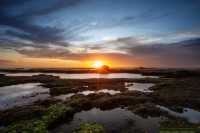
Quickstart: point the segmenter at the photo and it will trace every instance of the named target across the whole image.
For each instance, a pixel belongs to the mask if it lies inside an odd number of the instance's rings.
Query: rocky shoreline
[[[191,108],[200,111],[200,99],[199,95],[200,87],[200,76],[197,74],[192,75],[191,71],[184,72],[180,72],[166,73],[160,73],[160,78],[123,79],[61,79],[55,76],[45,75],[13,77],[6,76],[2,74],[0,76],[0,86],[5,86],[26,83],[42,83],[42,86],[49,88],[51,97],[43,101],[38,101],[33,104],[20,107],[16,107],[8,110],[0,111],[0,123],[4,128],[0,129],[5,133],[14,132],[18,133],[25,131],[32,133],[36,132],[41,133],[50,131],[54,127],[59,124],[72,119],[74,114],[83,110],[88,110],[94,108],[98,108],[102,110],[109,110],[118,107],[125,108],[142,117],[158,116],[162,116],[167,118],[163,125],[167,126],[172,125],[183,126],[188,125],[196,127],[199,126],[199,123],[191,123],[184,119],[173,116],[167,112],[157,107],[159,105],[167,107],[177,112],[183,111],[183,108]],[[77,94],[69,98],[67,98],[63,101],[52,98],[62,94],[76,93],[85,90],[98,91],[96,90],[107,89],[120,91],[122,93],[111,95],[106,93],[90,94],[89,95]],[[149,89],[153,92],[128,91],[126,84],[128,82],[135,83],[151,83],[155,84]],[[97,125],[86,124],[75,131],[85,130],[89,127],[93,130],[99,127],[100,132],[104,132],[102,128]],[[23,124],[28,122],[29,129],[25,128]],[[177,124],[170,124],[175,123]]]

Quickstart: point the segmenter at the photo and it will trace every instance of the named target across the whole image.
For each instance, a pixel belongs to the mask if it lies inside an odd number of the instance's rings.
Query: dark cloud
[[[195,67],[193,66],[199,67],[200,65],[200,55],[199,51],[200,47],[200,39],[191,39],[193,40],[189,40],[171,44],[164,44],[148,45],[138,46],[134,46],[131,48],[126,49],[128,53],[133,55],[135,57],[141,58],[141,59],[146,61],[149,62],[149,65],[158,66],[177,67]]]
[[[4,10],[10,7],[15,6],[22,4],[25,4],[23,3],[30,1],[28,0],[1,0],[0,3],[0,9],[2,10],[3,9]]]
[[[119,23],[126,24],[138,25],[150,23],[155,21],[166,17],[170,15],[173,12],[158,12],[158,11],[153,9],[149,9],[149,11],[147,8],[147,10],[139,14],[130,16],[126,16],[121,19]]]
[[[81,3],[82,2],[84,1],[82,0],[61,0],[57,1],[50,6],[48,7],[42,8],[44,9],[38,10],[37,9],[27,12],[29,13],[25,12],[25,13],[21,15],[19,15],[23,17],[42,16],[50,13],[54,13],[53,12],[61,10],[66,8],[75,6]]]
[[[14,49],[12,50],[23,49],[25,47],[40,48],[49,48],[51,46],[57,46],[55,45],[40,43],[33,43],[21,41],[19,40],[11,39],[1,38],[0,36],[0,48],[7,49]],[[67,47],[68,46],[73,45],[67,42],[59,42],[59,46]],[[57,43],[58,45],[58,42]]]
[[[127,46],[125,47],[132,46],[143,45],[146,40],[148,40],[148,38],[140,37],[122,37],[124,38],[120,38],[113,40],[107,41],[107,43],[114,44],[118,44],[120,46],[121,43],[122,45],[123,46]]]
[[[36,48],[34,47],[30,49],[17,49],[16,51],[20,53],[21,54],[31,57],[38,58],[66,58],[71,52],[69,50],[61,48],[57,49],[49,48]]]
[[[1,0],[0,3],[0,9],[5,12],[10,9],[14,7],[22,6],[20,7],[27,6],[31,8],[29,8],[28,8],[18,15],[18,17],[24,17],[22,18],[36,16],[41,16],[56,12],[60,10],[75,6],[83,2],[85,0],[61,0],[57,1],[47,0],[42,1],[26,0]],[[32,8],[35,4],[37,8]],[[43,5],[42,8],[39,8],[42,4]],[[20,8],[19,10],[21,10]]]
[[[27,32],[25,33],[23,33],[10,30],[7,30],[5,34],[10,36],[19,38],[21,39],[30,41],[34,43],[41,43],[45,44],[52,43],[59,44],[60,41],[64,41],[64,39],[63,32],[65,31],[54,27],[43,27],[31,24],[24,23],[24,24],[19,22],[18,25],[16,22],[15,24],[15,28],[23,29],[24,32]]]
[[[112,60],[115,59],[122,59],[126,61],[129,60],[130,62],[130,60],[126,58],[130,56],[126,54],[116,53],[74,53],[67,49],[61,48],[36,48],[28,49],[24,48],[26,49],[21,49],[15,50],[19,53],[25,55],[29,57],[38,58],[54,58],[68,60],[75,60],[82,61],[93,60],[97,58],[104,58]]]
[[[139,45],[126,48],[125,47],[121,48],[122,51],[126,51],[127,53],[128,54],[114,53],[73,53],[67,50],[61,49],[34,49],[28,50],[26,49],[18,50],[19,53],[25,55],[29,57],[40,58],[56,58],[70,60],[92,60],[98,57],[113,61],[116,60],[130,64],[133,64],[137,62],[137,65],[148,67],[199,67],[200,65],[200,55],[199,51],[200,47],[200,39],[192,39],[194,40],[189,40],[171,44],[163,44]],[[123,40],[126,42],[128,41]],[[121,38],[120,41],[122,41]],[[130,43],[130,41],[127,42]],[[99,47],[96,48],[99,49]]]
[[[140,13],[126,16],[121,17],[117,18],[112,18],[110,23],[99,22],[96,24],[91,26],[90,28],[99,29],[107,29],[117,27],[129,25],[134,26],[139,26],[144,25],[155,22],[158,20],[165,18],[174,13],[172,11],[166,12],[168,11],[164,12],[158,12],[157,10],[151,9],[146,9],[146,10]]]
[[[11,38],[13,37],[25,40],[26,41],[30,41],[33,43],[43,44],[43,45],[51,43],[61,45],[65,44],[66,39],[71,39],[76,37],[78,36],[74,36],[73,30],[69,29],[68,31],[55,27],[45,26],[38,25],[34,23],[33,19],[37,19],[34,17],[36,17],[49,14],[60,10],[60,9],[64,9],[69,7],[74,6],[82,2],[82,0],[75,0],[77,1],[71,0],[60,0],[56,2],[53,4],[49,4],[47,3],[44,8],[39,9],[29,10],[22,12],[22,14],[18,15],[11,15],[6,11],[11,9],[10,8],[24,4],[25,7],[29,2],[33,2],[35,1],[15,0],[17,1],[9,0],[2,0],[0,3],[0,25],[3,26],[8,27],[10,28],[6,30],[3,35]],[[67,35],[64,35],[65,32],[67,32]]]
[[[105,47],[101,46],[95,45],[97,46],[91,46],[85,47],[90,49],[93,50],[100,50],[104,48]]]
[[[14,49],[24,46],[35,46],[32,44],[27,44],[23,42],[13,40],[4,38],[0,38],[0,48],[8,49],[6,48],[10,49]]]

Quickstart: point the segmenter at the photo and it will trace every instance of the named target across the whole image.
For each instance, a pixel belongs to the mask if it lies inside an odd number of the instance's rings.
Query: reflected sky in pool
[[[76,128],[82,123],[87,122],[93,122],[97,123],[102,124],[108,133],[119,133],[124,132],[131,133],[139,131],[145,132],[152,133],[158,132],[159,127],[159,123],[161,120],[161,118],[159,117],[155,117],[143,118],[125,109],[119,108],[117,108],[109,110],[102,111],[102,110],[95,108],[92,109],[87,111],[82,111],[78,113],[75,114],[73,119],[71,122],[64,124],[61,125],[52,130],[51,133],[64,132],[70,132]]]
[[[163,110],[167,111],[168,113],[174,116],[175,116],[187,119],[189,122],[194,123],[200,123],[200,112],[190,108],[183,108],[184,112],[183,110],[183,113],[179,113],[169,109],[169,108],[163,106],[157,105],[157,106]]]
[[[0,87],[0,110],[2,110],[16,106],[19,106],[29,104],[34,102],[38,100],[43,100],[49,97],[49,89],[41,86],[40,87],[41,83],[27,83],[25,84],[12,85],[8,86]]]
[[[129,91],[135,91],[148,92],[152,92],[152,90],[148,89],[153,86],[155,85],[152,83],[130,83],[126,82],[125,84],[126,88],[128,88]]]

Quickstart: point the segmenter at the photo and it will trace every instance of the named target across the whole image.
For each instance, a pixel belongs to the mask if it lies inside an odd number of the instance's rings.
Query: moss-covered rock
[[[95,123],[91,124],[93,123],[83,123],[85,124],[81,124],[80,127],[73,131],[72,133],[105,133],[105,131],[102,125],[100,125]]]
[[[1,130],[0,131],[2,133],[47,133],[47,125],[41,120],[26,120],[28,121],[23,121],[14,123],[5,128]]]
[[[58,104],[51,105],[44,114],[40,118],[36,119],[29,120],[17,122],[13,123],[5,128],[4,128],[1,130],[0,131],[2,133],[46,133],[49,131],[47,130],[50,125],[54,123],[61,118],[65,116],[65,114],[70,113],[74,110],[73,109],[69,107],[67,107],[63,104],[58,103]]]
[[[142,104],[138,104],[134,106],[129,106],[128,109],[132,111],[134,113],[141,116],[141,117],[146,118],[150,116],[153,117],[166,116],[169,114],[165,111],[162,111],[160,108],[156,107],[156,105],[152,103],[147,102],[147,103]]]

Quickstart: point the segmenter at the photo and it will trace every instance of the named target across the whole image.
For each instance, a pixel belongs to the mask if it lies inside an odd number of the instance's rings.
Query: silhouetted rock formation
[[[98,72],[101,73],[109,73],[110,71],[110,67],[106,65],[104,65],[98,69]]]

